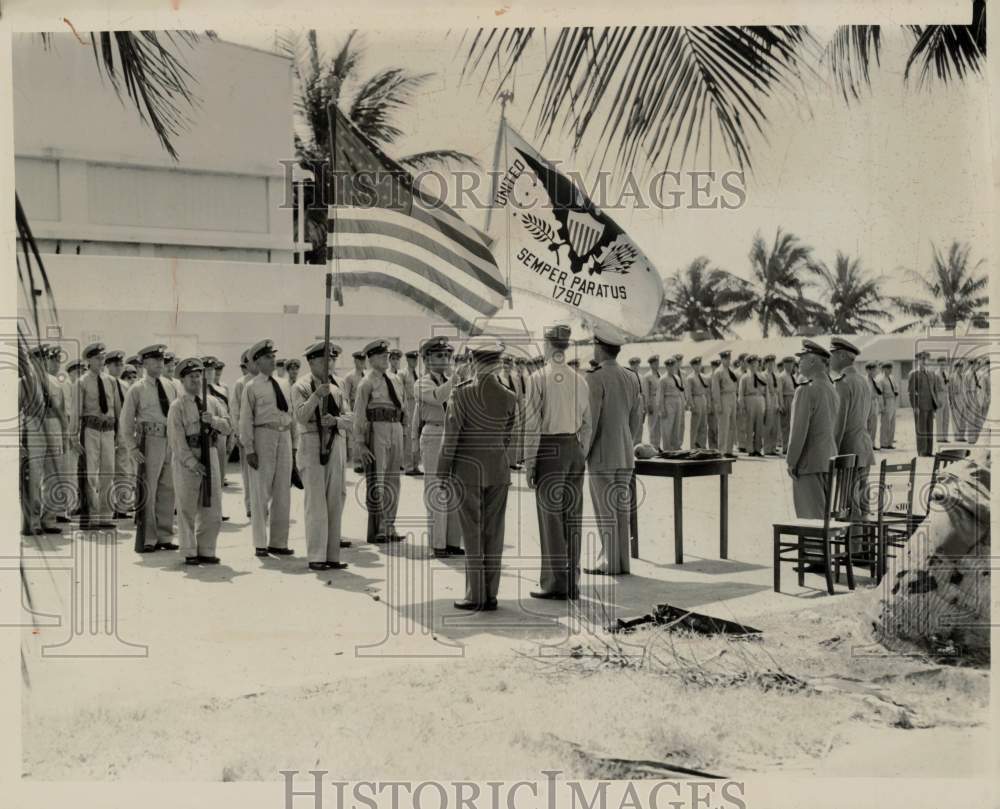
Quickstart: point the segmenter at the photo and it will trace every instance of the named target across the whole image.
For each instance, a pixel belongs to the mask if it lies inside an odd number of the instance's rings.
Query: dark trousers
[[[487,486],[464,486],[457,514],[465,547],[466,579],[466,600],[482,605],[491,599],[496,599],[498,591],[505,530],[505,516],[509,487],[507,483]]]
[[[934,435],[934,417],[935,411],[930,409],[925,410],[921,409],[915,409],[915,426],[918,455],[928,457],[933,455]]]
[[[543,435],[540,440],[536,468],[536,506],[538,517],[542,558],[541,563],[540,586],[544,592],[574,594],[578,591],[585,463],[582,450],[575,435]]]

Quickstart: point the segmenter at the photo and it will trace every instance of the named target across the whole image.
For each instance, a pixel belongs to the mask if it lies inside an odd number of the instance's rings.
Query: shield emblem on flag
[[[604,230],[604,225],[592,216],[584,212],[570,211],[567,218],[568,241],[573,252],[579,257],[585,257],[600,239]]]

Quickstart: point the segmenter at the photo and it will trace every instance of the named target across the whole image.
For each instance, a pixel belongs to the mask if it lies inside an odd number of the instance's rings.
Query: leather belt
[[[166,424],[153,422],[140,422],[137,426],[137,430],[140,434],[160,436],[166,436]]]
[[[389,407],[373,407],[366,410],[366,416],[370,422],[397,422],[401,420],[402,412],[401,408]]]
[[[84,428],[96,429],[102,431],[114,431],[115,421],[114,416],[102,416],[84,415],[82,418],[82,424]]]
[[[427,421],[423,422],[423,426],[444,426],[444,421]]]
[[[273,423],[255,424],[254,429],[271,429],[279,432],[288,431],[290,428],[291,424],[283,424],[279,422],[271,422]]]

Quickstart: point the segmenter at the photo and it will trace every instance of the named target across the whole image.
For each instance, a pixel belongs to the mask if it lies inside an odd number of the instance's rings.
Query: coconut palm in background
[[[895,302],[900,311],[914,319],[894,329],[898,333],[931,326],[940,326],[951,329],[957,324],[970,322],[978,328],[987,328],[988,277],[981,269],[985,263],[984,259],[971,263],[971,246],[954,240],[945,254],[935,245],[931,266],[926,273],[906,269],[906,275],[926,297],[896,298]]]
[[[744,305],[750,293],[745,282],[728,272],[711,266],[708,258],[703,256],[695,259],[684,270],[680,270],[666,280],[664,300],[656,329],[672,336],[680,336],[689,332],[701,332],[716,340],[733,336],[732,326],[749,316]]]
[[[846,335],[865,333],[882,333],[881,323],[892,319],[892,315],[886,311],[889,302],[881,295],[880,287],[883,277],[870,277],[862,267],[860,259],[838,251],[832,270],[823,262],[814,262],[808,267],[816,275],[822,301],[826,306],[819,315],[816,324],[826,333]]]

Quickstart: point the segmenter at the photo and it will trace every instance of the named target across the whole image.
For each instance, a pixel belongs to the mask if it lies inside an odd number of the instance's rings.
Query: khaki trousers
[[[171,467],[171,455],[166,437],[147,434],[145,438],[145,473],[144,480],[146,500],[143,504],[145,524],[145,538],[147,547],[160,542],[169,542],[174,532],[173,523],[174,519],[175,497]]]
[[[692,407],[691,414],[689,436],[689,448],[707,448],[707,400],[705,396],[694,396],[691,400]]]
[[[428,517],[428,535],[431,547],[436,550],[444,550],[446,546],[461,547],[460,520],[456,505],[446,501],[448,492],[435,472],[437,468],[443,434],[443,425],[425,424],[422,430],[419,443],[424,463],[424,500]]]
[[[88,428],[84,429],[84,445],[88,490],[89,521],[102,522],[111,520],[111,510],[109,500],[110,489],[113,481],[115,468],[114,464],[115,450],[114,432]]]
[[[395,522],[400,496],[400,470],[403,448],[403,426],[398,422],[372,422],[369,448],[375,459],[374,464],[368,464],[366,470],[366,504],[369,514],[367,539],[371,541],[380,536],[390,536],[395,534]]]
[[[465,543],[466,584],[465,599],[474,603],[484,604],[491,599],[496,599],[498,591],[505,530],[505,516],[509,484],[483,485],[465,485],[457,513]]]
[[[536,509],[538,518],[542,559],[541,563],[540,586],[543,591],[552,593],[575,594],[578,590],[585,464],[583,452],[575,435],[541,435],[536,466]],[[470,541],[463,530],[466,542]]]
[[[339,562],[343,508],[346,500],[346,441],[339,432],[333,439],[329,458],[325,466],[319,462],[319,434],[315,432],[305,432],[300,435],[297,457],[298,466],[303,485],[307,552],[309,562]],[[325,431],[325,440],[329,440],[329,433]]]
[[[725,454],[732,454],[737,430],[736,405],[736,395],[732,393],[721,393],[720,398],[720,405],[718,409],[718,419],[719,451]]]
[[[630,486],[632,470],[621,469],[610,471],[589,471],[589,486],[595,516],[602,546],[596,567],[609,574],[630,573],[630,510]]]
[[[664,450],[677,450],[681,448],[678,439],[678,430],[682,436],[684,417],[684,399],[678,396],[672,396],[661,399],[661,411],[659,425],[661,440],[661,445]]]
[[[889,401],[891,402],[885,404],[881,414],[880,437],[880,447],[884,449],[890,447],[894,442],[896,414],[897,406],[894,400]]]
[[[746,439],[745,447],[750,452],[761,452],[763,448],[764,434],[765,401],[762,395],[752,395],[745,398],[746,422]]]
[[[258,460],[258,470],[249,469],[251,485],[251,519],[254,547],[258,549],[270,547],[287,548],[288,544],[290,497],[290,481],[292,461],[292,449],[289,431],[254,427],[254,444]]]
[[[175,457],[171,462],[173,484],[176,500],[178,533],[180,549],[185,557],[198,556],[210,557],[216,555],[217,540],[222,521],[221,503],[222,495],[221,479],[217,455],[210,452],[211,468],[211,504],[206,507],[201,505],[201,493],[203,477],[184,468]]]

